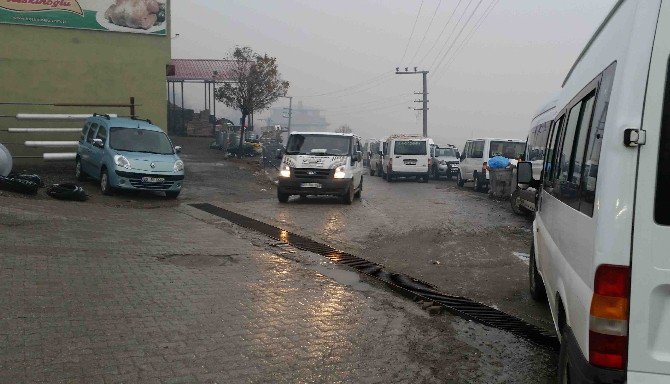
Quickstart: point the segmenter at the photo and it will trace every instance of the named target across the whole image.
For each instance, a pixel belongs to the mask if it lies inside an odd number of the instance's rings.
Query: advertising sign
[[[0,0],[0,23],[61,28],[79,29],[118,32],[161,35],[166,35],[167,24],[166,15],[167,0]]]

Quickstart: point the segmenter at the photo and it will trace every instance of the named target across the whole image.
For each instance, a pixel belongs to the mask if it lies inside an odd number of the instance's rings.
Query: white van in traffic
[[[470,181],[474,182],[474,189],[479,192],[484,192],[488,191],[489,181],[489,173],[487,170],[487,165],[490,158],[499,155],[505,156],[509,159],[515,159],[521,156],[525,151],[526,142],[522,140],[506,139],[484,138],[480,139],[467,140],[460,158],[460,168],[457,177],[459,187],[463,187],[465,183]]]
[[[556,106],[557,100],[553,97],[550,102],[546,103],[536,114],[531,123],[531,128],[527,139],[524,160],[532,163],[533,179],[540,180],[544,164],[544,160],[548,138],[556,112]],[[514,213],[521,215],[529,214],[536,211],[536,202],[539,189],[537,185],[533,185],[523,189],[516,186],[512,192],[510,199],[511,206]]]
[[[391,135],[383,144],[383,148],[382,177],[390,182],[401,177],[415,177],[419,180],[428,181],[431,167],[431,160],[430,151],[431,145],[434,145],[433,140],[417,135]]]
[[[588,44],[567,76],[557,104],[557,114],[549,139],[534,228],[534,240],[530,262],[530,287],[533,298],[541,298],[546,293],[557,330],[560,335],[559,382],[638,383],[670,383],[670,0],[619,0]],[[532,164],[525,162],[518,165],[519,182],[525,184],[532,181]]]
[[[349,133],[315,132],[292,132],[288,139],[286,149],[281,162],[277,188],[278,200],[282,203],[286,203],[291,195],[299,195],[302,199],[309,195],[327,195],[340,196],[346,204],[351,204],[355,197],[360,199],[363,187],[363,166],[361,141],[359,137]]]

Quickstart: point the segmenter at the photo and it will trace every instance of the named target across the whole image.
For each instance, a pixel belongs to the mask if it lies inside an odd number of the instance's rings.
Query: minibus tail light
[[[590,309],[589,344],[589,360],[592,365],[606,368],[623,370],[626,366],[628,342],[628,330],[630,283],[630,268],[625,266],[607,265],[600,265],[597,270],[595,276],[594,292]]]

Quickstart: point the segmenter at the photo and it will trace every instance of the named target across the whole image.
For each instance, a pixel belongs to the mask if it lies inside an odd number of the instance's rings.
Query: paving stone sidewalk
[[[538,353],[524,343],[447,316],[429,317],[413,304],[377,287],[343,283],[279,254],[224,222],[202,217],[186,208],[133,209],[87,204],[0,198],[0,383],[260,383],[517,382],[520,377],[532,382],[544,382],[544,372],[530,367],[545,358],[526,359]],[[490,339],[513,345],[509,351],[484,345]],[[508,354],[509,366],[499,362]]]

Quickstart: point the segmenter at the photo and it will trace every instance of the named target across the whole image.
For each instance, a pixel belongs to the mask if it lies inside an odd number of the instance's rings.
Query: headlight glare
[[[131,170],[131,165],[128,159],[124,156],[120,155],[116,155],[115,157],[114,155],[114,163],[118,166],[127,169]]]
[[[175,172],[180,172],[184,170],[184,162],[181,160],[177,160],[174,164],[173,168]]]
[[[340,166],[338,167],[337,167],[334,174],[334,178],[337,179],[344,179],[346,175],[345,172],[345,166]]]
[[[282,164],[280,170],[280,174],[279,172],[280,177],[289,178],[291,175],[290,167],[286,164]]]

